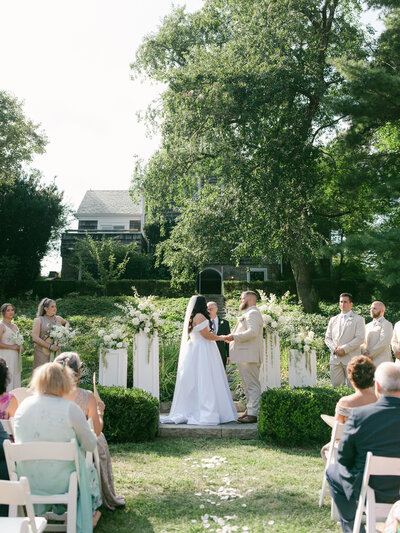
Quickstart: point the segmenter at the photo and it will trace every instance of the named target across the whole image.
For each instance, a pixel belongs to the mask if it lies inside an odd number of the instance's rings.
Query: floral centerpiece
[[[259,291],[261,298],[262,304],[258,307],[262,315],[265,329],[271,332],[279,332],[280,328],[286,323],[286,319],[283,315],[283,308],[279,303],[276,295],[272,294],[268,297],[264,291]]]
[[[290,349],[294,350],[298,350],[304,354],[308,353],[312,350],[317,348],[320,344],[315,336],[313,331],[307,331],[302,328],[299,333],[295,334],[290,337]]]
[[[100,329],[98,332],[99,341],[100,346],[110,349],[118,349],[127,348],[129,343],[128,342],[129,332],[125,326],[120,324],[115,323],[106,329]]]
[[[146,334],[150,340],[148,348],[148,361],[150,356],[152,342],[155,334],[164,323],[164,322],[160,317],[161,311],[156,309],[154,303],[154,296],[143,297],[139,297],[136,291],[132,302],[126,305],[114,304],[124,312],[125,318],[121,318],[132,334],[135,342],[135,335],[142,333]]]
[[[129,331],[124,325],[116,323],[111,323],[107,329],[101,329],[98,331],[99,343],[100,348],[106,348],[101,350],[101,355],[104,367],[107,368],[108,364],[106,356],[107,354],[107,350],[111,350],[126,349],[129,344]]]

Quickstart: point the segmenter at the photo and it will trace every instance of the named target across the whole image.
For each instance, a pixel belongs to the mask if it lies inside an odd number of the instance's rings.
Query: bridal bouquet
[[[18,345],[20,347],[23,345],[24,341],[23,335],[18,331],[19,332],[13,332],[13,333],[10,338],[10,339],[13,343]]]
[[[279,304],[276,295],[272,294],[268,297],[264,291],[259,291],[261,297],[262,303],[259,309],[262,314],[264,324],[264,328],[265,328],[272,332],[279,332],[279,329],[286,323],[286,319],[283,315],[283,309]]]
[[[75,337],[77,333],[77,330],[73,330],[66,326],[58,325],[54,325],[51,329],[49,333],[49,337],[53,340],[53,343],[59,346],[64,346],[69,344]]]
[[[129,333],[124,325],[117,324],[113,324],[106,330],[101,328],[98,332],[99,342],[100,346],[110,349],[119,349],[128,347],[128,339]]]

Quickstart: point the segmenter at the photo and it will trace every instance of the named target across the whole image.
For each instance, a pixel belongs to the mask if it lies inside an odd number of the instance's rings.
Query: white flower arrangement
[[[17,332],[13,332],[10,338],[11,342],[18,345],[20,347],[23,345],[24,341],[23,335],[18,331]]]
[[[315,336],[313,331],[300,330],[300,332],[291,336],[290,341],[290,349],[297,350],[305,354],[316,348],[316,341]]]
[[[119,349],[128,347],[128,339],[129,333],[124,325],[117,324],[113,324],[106,330],[101,328],[98,332],[98,337],[100,337],[100,346],[110,349]]]
[[[66,326],[58,325],[54,325],[51,329],[49,333],[49,338],[53,339],[53,343],[59,346],[64,346],[69,344],[75,337],[77,333],[77,330],[73,330]]]
[[[278,302],[276,295],[270,293],[269,298],[264,291],[259,291],[260,293],[262,304],[258,307],[261,313],[263,318],[264,328],[270,331],[275,332],[279,332],[280,328],[286,323],[286,319],[283,315],[283,310],[281,306]]]
[[[148,337],[152,337],[157,330],[165,323],[160,317],[161,312],[157,309],[153,302],[154,296],[148,296],[150,297],[143,298],[135,297],[133,303],[124,306],[117,304],[115,305],[123,311],[126,317],[128,317],[128,322],[123,321],[132,333],[134,335],[144,332]]]

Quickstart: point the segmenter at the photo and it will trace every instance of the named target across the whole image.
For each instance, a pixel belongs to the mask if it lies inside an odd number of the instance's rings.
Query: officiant
[[[211,301],[207,303],[207,309],[214,328],[213,333],[217,335],[230,335],[230,329],[229,322],[221,318],[218,314],[218,307],[216,302]],[[229,343],[222,341],[216,341],[221,357],[225,369],[226,368],[227,360],[229,357]]]

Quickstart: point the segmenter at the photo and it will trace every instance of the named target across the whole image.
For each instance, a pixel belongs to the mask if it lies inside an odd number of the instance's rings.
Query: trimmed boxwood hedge
[[[97,386],[98,392],[105,405],[103,432],[108,442],[141,442],[154,439],[158,431],[159,419],[159,401],[149,393],[141,389],[133,388]],[[93,390],[93,387],[87,386],[80,384],[82,388]]]
[[[262,394],[260,408],[258,425],[259,437],[266,442],[273,442],[280,445],[289,446],[295,446],[307,444],[315,444],[322,445],[330,440],[331,428],[321,419],[320,414],[334,415],[336,404],[341,397],[355,392],[347,387],[317,387],[295,388],[285,387],[268,389]]]

